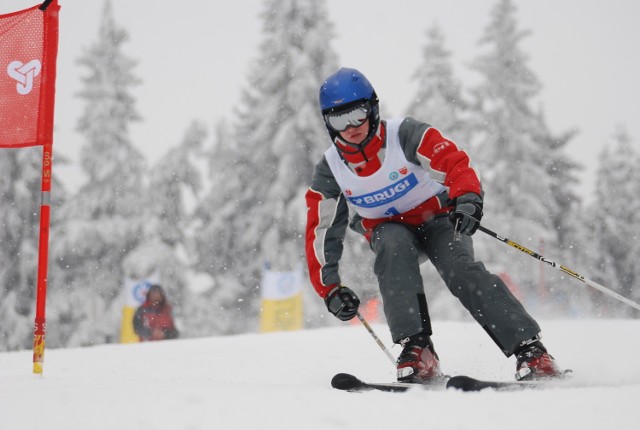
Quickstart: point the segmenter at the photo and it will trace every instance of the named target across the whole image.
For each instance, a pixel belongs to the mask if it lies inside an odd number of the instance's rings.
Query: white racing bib
[[[428,172],[407,160],[400,146],[398,133],[400,124],[404,119],[394,119],[386,121],[386,151],[385,158],[380,169],[371,175],[362,177],[353,172],[344,162],[338,152],[337,148],[333,146],[325,152],[325,156],[332,172],[345,197],[361,217],[371,219],[383,218],[404,213],[445,190],[444,186],[431,178]]]

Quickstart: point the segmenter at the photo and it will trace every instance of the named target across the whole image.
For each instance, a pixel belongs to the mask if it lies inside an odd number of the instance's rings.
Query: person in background
[[[331,313],[341,320],[350,320],[357,314],[360,300],[354,291],[341,284],[339,269],[346,229],[349,222],[349,204],[355,212],[349,226],[368,240],[375,257],[373,270],[377,276],[387,322],[394,342],[404,346],[397,360],[397,380],[404,382],[430,383],[443,377],[431,337],[432,329],[419,266],[428,258],[435,267],[449,289],[484,329],[506,356],[516,355],[516,380],[557,377],[562,373],[540,340],[540,327],[508,289],[499,277],[487,271],[482,263],[475,259],[471,235],[478,229],[483,212],[483,193],[478,175],[471,166],[468,155],[433,127],[410,117],[380,121],[377,94],[366,77],[356,69],[341,68],[321,85],[319,97],[322,115],[332,143],[316,167],[311,185],[306,195],[307,208],[306,253],[311,282]],[[473,358],[473,345],[468,356]]]
[[[178,337],[178,332],[175,326],[172,313],[172,307],[167,301],[165,293],[160,285],[152,285],[148,290],[145,302],[136,310],[133,321],[134,331],[139,337],[141,341],[156,341],[161,340],[174,339]]]

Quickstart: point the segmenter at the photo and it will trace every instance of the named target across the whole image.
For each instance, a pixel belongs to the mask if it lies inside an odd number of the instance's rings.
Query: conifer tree
[[[463,94],[462,86],[455,75],[450,52],[446,46],[446,39],[442,29],[435,23],[426,32],[426,43],[422,51],[422,59],[413,76],[417,84],[416,90],[406,111],[406,115],[427,123],[440,130],[443,135],[452,140],[460,147],[468,151],[470,149],[471,129],[468,119],[470,106]],[[437,271],[429,264],[423,264],[421,268],[423,280],[426,286],[439,286],[435,288],[426,288],[425,292],[429,300],[430,313],[435,317],[456,318],[462,317],[464,311],[449,292]]]
[[[33,311],[35,303],[35,293],[37,271],[39,206],[39,195],[42,157],[40,148],[0,149],[0,225],[0,299],[0,350],[27,348],[32,341]]]
[[[592,215],[589,225],[595,239],[595,245],[591,255],[594,261],[594,267],[603,280],[603,284],[623,295],[637,302],[640,298],[640,293],[636,287],[640,279],[640,270],[637,263],[637,257],[640,251],[640,201],[637,196],[640,188],[640,175],[638,171],[640,156],[631,145],[632,140],[626,131],[622,128],[617,131],[611,145],[606,145],[599,159],[596,181],[595,199],[589,210]],[[614,305],[612,301],[599,300],[602,307],[611,309]],[[628,307],[614,303],[624,313],[631,312]],[[620,315],[620,312],[611,312],[612,315]]]
[[[422,51],[422,61],[412,77],[417,81],[417,89],[406,112],[410,116],[427,123],[439,129],[442,133],[461,145],[467,145],[469,138],[469,127],[464,115],[469,108],[468,104],[463,98],[461,83],[456,79],[451,61],[451,52],[445,47],[445,37],[440,27],[435,23],[427,32],[427,42]]]
[[[564,147],[573,135],[570,131],[557,137],[548,130],[542,111],[533,108],[541,89],[541,83],[527,64],[528,57],[519,45],[529,32],[518,28],[515,8],[511,0],[499,0],[492,10],[490,22],[485,29],[481,44],[487,51],[474,61],[474,68],[482,77],[482,82],[473,91],[477,112],[474,124],[476,164],[481,173],[485,197],[484,224],[532,249],[538,249],[543,242],[548,248],[557,249],[561,247],[559,231],[566,226],[565,221],[571,218],[577,199],[572,190],[578,166],[563,154]],[[478,241],[484,259],[498,271],[507,271],[518,283],[530,290],[538,283],[539,263],[515,253],[519,251],[505,249],[482,238]],[[558,279],[549,273],[547,281],[553,284]]]
[[[206,235],[198,234],[200,267],[214,277],[222,278],[230,275],[236,281],[224,282],[219,288],[232,288],[240,311],[255,315],[259,298],[258,291],[263,266],[267,261],[275,270],[292,270],[294,265],[304,261],[303,233],[306,220],[303,194],[310,183],[314,165],[326,148],[327,137],[318,110],[318,90],[322,80],[335,70],[335,58],[329,49],[333,29],[327,18],[325,3],[293,0],[267,0],[263,14],[263,39],[258,60],[254,61],[237,119],[229,139],[217,142],[219,156],[225,165],[216,173],[221,181],[213,184],[212,193],[218,196],[212,199],[221,203],[214,208],[216,221],[204,219],[201,226]],[[248,325],[256,320],[247,320]]]
[[[33,339],[33,321],[35,310],[39,244],[40,198],[42,167],[42,147],[6,149],[0,151],[0,219],[0,308],[0,350],[23,348],[31,348]],[[65,201],[68,192],[59,180],[56,167],[63,166],[69,162],[59,150],[54,161],[50,228],[54,230],[65,222],[59,215],[59,208]],[[56,282],[58,268],[55,254],[50,248],[49,253],[48,275],[49,285]],[[50,243],[56,240],[55,234],[50,234]],[[51,346],[59,346],[52,342],[46,341]]]
[[[218,333],[226,334],[240,332],[246,329],[246,325],[238,323],[247,291],[236,275],[236,255],[232,252],[236,238],[241,232],[234,231],[229,224],[237,212],[248,211],[249,207],[240,207],[237,194],[248,182],[251,172],[246,155],[242,147],[234,143],[231,131],[225,121],[220,121],[216,127],[213,144],[207,152],[208,172],[205,191],[200,195],[193,219],[193,247],[196,258],[193,267],[198,273],[208,275],[210,279],[208,288],[192,297],[188,304],[190,319],[186,321],[187,329],[193,336],[203,336]],[[239,205],[235,208],[233,202]]]
[[[79,96],[86,103],[84,112],[78,123],[78,129],[86,139],[80,153],[80,163],[87,180],[63,209],[63,217],[68,221],[57,242],[56,254],[68,269],[50,308],[49,315],[57,319],[66,338],[60,339],[63,344],[74,345],[100,343],[111,340],[118,331],[119,305],[114,302],[127,275],[123,263],[127,255],[139,242],[142,232],[145,190],[143,180],[146,164],[142,155],[133,145],[129,137],[129,125],[139,119],[130,89],[139,82],[132,71],[136,63],[124,55],[121,47],[128,37],[127,32],[116,25],[110,1],[106,0],[98,32],[98,39],[79,57],[79,63],[89,73],[83,77],[84,86]]]
[[[124,262],[126,273],[134,279],[159,278],[173,306],[177,317],[182,312],[185,296],[189,294],[187,290],[187,282],[190,263],[188,255],[188,232],[191,207],[195,198],[201,187],[201,176],[196,163],[207,135],[205,126],[197,120],[190,124],[180,144],[170,149],[150,170],[148,189],[150,190],[144,206],[144,220],[140,242],[127,256]]]

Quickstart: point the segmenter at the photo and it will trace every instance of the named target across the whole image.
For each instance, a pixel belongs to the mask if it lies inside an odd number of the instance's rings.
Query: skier
[[[516,355],[516,380],[556,377],[562,373],[540,340],[540,327],[511,293],[499,277],[487,271],[482,263],[475,260],[471,236],[479,226],[483,212],[483,193],[478,175],[471,166],[468,155],[435,128],[411,118],[380,120],[377,94],[365,76],[356,69],[342,68],[325,80],[320,89],[319,98],[322,116],[333,143],[315,169],[312,184],[306,194],[307,209],[306,252],[311,282],[331,313],[341,320],[350,320],[356,315],[360,301],[355,292],[341,283],[338,269],[347,225],[365,236],[375,254],[374,268],[393,342],[404,346],[397,360],[397,381],[426,383],[442,378],[439,360],[431,340],[432,330],[419,265],[428,258],[438,271],[446,285],[507,356]],[[349,204],[355,211],[349,224]]]

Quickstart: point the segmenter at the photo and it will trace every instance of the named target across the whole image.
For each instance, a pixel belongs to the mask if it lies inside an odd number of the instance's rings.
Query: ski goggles
[[[349,109],[337,112],[325,114],[324,117],[325,121],[329,127],[337,132],[345,131],[349,127],[357,127],[363,124],[368,118],[369,114],[371,111],[371,106],[369,102],[364,103],[356,106]]]

